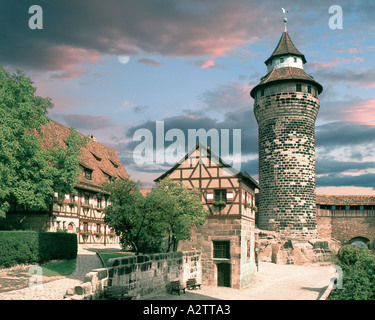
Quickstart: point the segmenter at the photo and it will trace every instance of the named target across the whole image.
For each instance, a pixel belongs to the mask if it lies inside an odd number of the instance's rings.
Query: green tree
[[[55,191],[62,194],[74,194],[74,186],[77,182],[77,179],[80,173],[79,164],[80,161],[79,156],[83,147],[85,147],[88,139],[80,137],[74,129],[70,128],[67,138],[64,140],[66,147],[62,147],[55,145],[52,149],[48,150],[49,163],[52,165],[53,171],[52,175],[54,192]]]
[[[48,109],[53,107],[49,98],[43,98],[35,95],[36,88],[32,86],[32,80],[19,70],[14,74],[9,74],[0,67],[0,186],[0,217],[4,217],[11,208],[20,208],[25,211],[47,209],[53,198],[54,188],[61,184],[54,179],[72,172],[71,168],[56,167],[58,161],[52,157],[52,151],[46,151],[42,149],[38,136],[41,132],[41,126],[46,124],[49,120],[46,114]],[[68,147],[66,153],[73,153],[75,157],[78,151]],[[68,140],[75,140],[73,133]],[[68,184],[72,182],[69,179]]]
[[[104,184],[104,189],[111,194],[111,205],[105,209],[105,221],[109,226],[115,230],[116,234],[120,236],[120,241],[123,247],[130,245],[136,254],[160,251],[162,239],[160,230],[154,224],[154,218],[151,212],[145,208],[145,200],[139,190],[139,183],[134,182],[129,179],[117,179],[109,183]]]
[[[162,233],[167,242],[166,247],[166,251],[176,251],[178,246],[178,242],[184,240],[190,240],[191,236],[192,228],[202,226],[205,222],[208,213],[200,199],[200,192],[196,189],[189,189],[179,182],[168,179],[164,179],[147,195],[146,202],[146,206],[153,215],[156,226]]]

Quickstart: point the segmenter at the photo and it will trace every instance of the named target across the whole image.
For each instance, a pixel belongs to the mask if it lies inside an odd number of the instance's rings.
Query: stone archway
[[[76,228],[74,223],[72,222],[71,221],[68,225],[68,233],[76,233]]]
[[[361,247],[365,247],[367,248],[370,241],[369,239],[364,237],[363,237],[360,236],[352,238],[349,242],[348,240],[348,244],[353,245],[359,246]]]

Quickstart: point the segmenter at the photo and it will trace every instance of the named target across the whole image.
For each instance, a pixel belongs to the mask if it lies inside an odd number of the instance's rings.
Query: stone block
[[[85,282],[80,285],[76,286],[74,290],[75,294],[80,295],[84,295],[91,294],[92,292],[92,286],[90,282]]]

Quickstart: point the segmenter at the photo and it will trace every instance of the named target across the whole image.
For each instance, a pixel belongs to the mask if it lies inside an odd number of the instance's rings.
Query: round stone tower
[[[287,237],[303,239],[317,237],[315,193],[315,122],[319,109],[319,101],[318,96],[323,90],[322,86],[303,70],[303,66],[306,62],[305,56],[294,46],[285,27],[285,29],[273,54],[265,62],[267,69],[267,74],[261,79],[260,83],[251,90],[250,94],[254,101],[254,112],[259,128],[259,178],[260,190],[259,201],[258,228],[276,231]]]

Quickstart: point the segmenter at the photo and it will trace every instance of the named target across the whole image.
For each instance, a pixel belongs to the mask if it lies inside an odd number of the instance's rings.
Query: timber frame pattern
[[[251,217],[257,209],[255,205],[255,189],[259,188],[258,183],[247,174],[238,171],[226,163],[208,148],[199,142],[184,158],[169,170],[155,180],[157,182],[168,176],[172,179],[179,181],[188,188],[197,188],[201,194],[201,199],[212,217],[218,218],[218,216],[224,216],[234,218],[239,218],[244,216]],[[215,201],[215,191],[226,190],[226,194],[225,198],[221,204]]]

